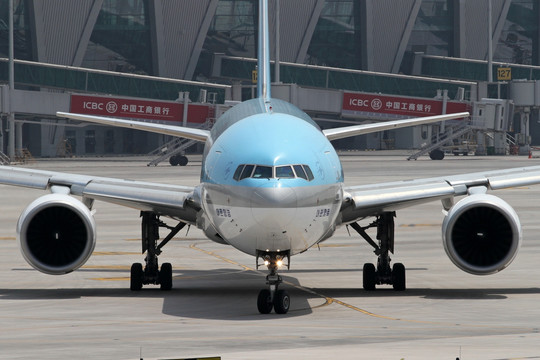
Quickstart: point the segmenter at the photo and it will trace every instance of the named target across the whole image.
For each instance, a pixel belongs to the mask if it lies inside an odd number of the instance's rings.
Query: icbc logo
[[[376,98],[371,101],[371,105],[372,109],[376,110],[380,110],[382,107],[382,101],[380,99]]]
[[[107,112],[111,113],[115,113],[118,109],[118,108],[117,104],[113,101],[111,101],[106,104],[106,108]]]

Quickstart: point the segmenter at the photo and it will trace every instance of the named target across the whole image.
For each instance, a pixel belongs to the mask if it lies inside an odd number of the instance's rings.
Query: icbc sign
[[[70,112],[77,113],[95,115],[153,120],[182,121],[183,111],[183,104],[175,102],[145,100],[126,98],[116,98],[95,96],[79,95],[72,94],[71,101]],[[188,110],[188,121],[198,123],[206,121],[209,111],[209,107],[205,105],[189,105]]]
[[[357,93],[344,93],[342,108],[343,115],[362,115],[362,113],[369,113],[392,114],[403,116],[418,117],[437,115],[442,114],[442,100],[436,100],[406,97],[386,96],[377,94]],[[447,106],[446,113],[453,113],[466,111],[468,106],[466,103],[448,101]]]

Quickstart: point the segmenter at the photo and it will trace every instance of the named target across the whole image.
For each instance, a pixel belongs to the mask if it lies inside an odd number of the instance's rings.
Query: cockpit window
[[[254,167],[254,165],[245,165],[240,177],[240,180],[250,177],[253,171]]]
[[[306,180],[308,179],[307,175],[302,165],[293,165],[293,167],[297,177],[302,178]]]
[[[295,176],[291,166],[287,165],[288,166],[280,166],[276,167],[276,177],[279,178],[294,178]]]
[[[314,177],[312,172],[308,165],[294,164],[296,165],[281,165],[276,167],[260,165],[241,164],[237,168],[233,176],[233,180],[239,181],[248,178],[260,178],[271,179],[269,178],[287,179],[300,178],[309,181],[313,181]]]
[[[233,176],[233,179],[238,181],[239,179],[240,181],[240,176],[245,165],[240,165],[236,170]]]
[[[254,172],[252,176],[254,178],[272,178],[273,176],[272,172],[272,167],[266,166],[257,165]]]
[[[304,168],[308,177],[308,181],[312,181],[314,178],[314,176],[309,166],[305,165],[303,165]]]

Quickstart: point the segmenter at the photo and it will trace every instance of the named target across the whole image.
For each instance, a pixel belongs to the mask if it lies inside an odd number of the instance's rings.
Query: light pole
[[[488,78],[488,82],[491,83],[493,82],[492,64],[493,52],[493,48],[492,50],[493,45],[492,30],[492,4],[491,0],[488,0],[488,74],[487,72]]]
[[[279,84],[280,82],[280,3],[279,5],[280,0],[276,0],[276,22],[275,31],[276,35],[275,44],[276,48],[275,49],[275,82]]]
[[[12,100],[14,92],[14,35],[13,4],[13,0],[9,0],[9,101],[10,107],[9,105],[8,127],[9,131],[8,138],[8,155],[11,161],[15,161],[15,117],[12,108],[13,102]]]

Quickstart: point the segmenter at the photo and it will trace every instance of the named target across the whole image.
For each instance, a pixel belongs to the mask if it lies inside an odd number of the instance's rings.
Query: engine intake
[[[443,242],[446,253],[454,264],[465,272],[477,275],[487,275],[495,273],[504,269],[513,261],[521,244],[522,233],[519,219],[513,208],[507,203],[501,199],[492,195],[484,194],[474,194],[463,199],[452,207],[443,222],[442,230]]]
[[[76,270],[86,262],[94,250],[95,244],[95,221],[89,210],[82,202],[66,194],[53,193],[41,197],[32,202],[23,212],[20,217],[17,228],[17,234],[21,252],[28,263],[36,269],[44,273],[55,275],[65,274]]]

